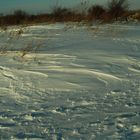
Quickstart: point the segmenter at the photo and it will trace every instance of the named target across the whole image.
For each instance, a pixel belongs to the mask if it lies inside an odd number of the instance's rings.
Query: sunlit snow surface
[[[80,26],[73,24],[55,24],[53,25],[48,25],[32,26],[24,28],[22,36],[14,36],[14,31],[18,30],[15,28],[11,28],[6,31],[0,31],[0,43],[2,51],[7,46],[4,51],[9,51],[6,53],[1,53],[0,56],[0,139],[2,140],[15,139],[28,139],[39,140],[43,139],[50,140],[140,140],[140,25],[120,25],[116,24],[87,26]],[[26,54],[21,58],[22,52],[26,48],[30,48]]]

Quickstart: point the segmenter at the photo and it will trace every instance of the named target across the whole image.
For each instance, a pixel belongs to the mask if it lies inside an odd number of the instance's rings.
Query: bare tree
[[[88,9],[88,14],[91,18],[92,17],[96,19],[100,19],[102,14],[107,10],[103,9],[105,8],[99,5],[94,5]]]
[[[16,10],[15,12],[14,10],[14,15],[17,16],[21,16],[22,17],[27,16],[27,13],[24,11],[20,10]]]
[[[69,9],[65,8],[58,7],[54,7],[52,13],[52,15],[56,18],[63,18],[63,17],[68,15],[72,13],[71,12]]]
[[[129,8],[128,4],[128,0],[113,0],[109,1],[108,5],[108,9],[110,14],[112,18],[116,20],[124,14],[122,13],[125,13],[128,9]]]

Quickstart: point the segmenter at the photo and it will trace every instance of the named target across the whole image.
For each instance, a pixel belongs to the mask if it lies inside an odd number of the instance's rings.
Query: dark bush
[[[18,24],[22,23],[26,20],[28,19],[28,15],[25,11],[19,10],[15,10],[17,11],[14,11],[13,17],[13,21],[14,19],[17,25]]]
[[[28,16],[28,15],[25,11],[19,10],[14,11],[14,15],[13,13],[14,16],[24,18]]]
[[[112,18],[113,19],[118,20],[118,18],[122,16],[128,9],[128,1],[126,0],[111,0],[108,4],[108,11]]]
[[[61,20],[65,18],[66,17],[73,15],[72,14],[71,10],[67,9],[68,8],[57,7],[53,7],[51,15],[53,16],[51,17],[53,17],[57,20]]]
[[[100,19],[102,15],[102,14],[106,12],[105,8],[99,5],[94,5],[88,9],[88,14],[91,18]]]

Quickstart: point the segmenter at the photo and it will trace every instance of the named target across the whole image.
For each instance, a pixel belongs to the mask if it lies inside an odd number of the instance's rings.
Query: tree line
[[[34,15],[29,14],[26,12],[21,10],[17,10],[12,13],[14,14],[5,15],[1,14],[0,17],[0,24],[1,26],[5,25],[10,25],[29,24],[39,23],[50,22],[64,22],[71,21],[75,22],[86,21],[94,21],[98,20],[104,22],[110,22],[119,20],[123,20],[127,21],[129,17],[135,18],[136,19],[140,21],[140,10],[135,11],[129,10],[129,4],[127,0],[111,0],[107,3],[107,7],[105,7],[101,5],[92,5],[87,8],[85,3],[85,9],[81,10],[83,11],[76,10],[72,10],[72,9],[59,6],[54,6],[51,13],[49,13]],[[81,6],[84,7],[84,3],[81,3]]]

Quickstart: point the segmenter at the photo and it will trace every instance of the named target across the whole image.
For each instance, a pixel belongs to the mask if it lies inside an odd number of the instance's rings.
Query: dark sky
[[[38,12],[36,13],[41,12],[49,11],[54,4],[55,6],[57,2],[58,4],[64,6],[62,5],[70,7],[78,5],[82,0],[0,0],[0,13],[9,13],[15,10],[16,9],[20,9],[28,11],[26,12],[31,12],[33,13]],[[130,4],[132,9],[140,9],[140,0],[129,0]],[[99,4],[103,4],[103,6],[106,2],[107,3],[108,0],[86,0],[89,1],[91,3]]]

